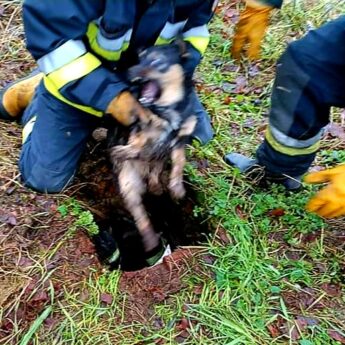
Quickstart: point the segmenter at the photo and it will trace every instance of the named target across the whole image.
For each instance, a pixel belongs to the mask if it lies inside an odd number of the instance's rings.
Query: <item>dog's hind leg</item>
[[[127,209],[130,212],[134,219],[139,232],[142,237],[144,248],[147,253],[159,245],[159,235],[154,231],[151,223],[143,204],[142,196],[146,191],[146,189],[141,176],[139,167],[128,161],[124,163],[119,175],[119,187]]]
[[[156,161],[152,163],[151,162],[152,166],[148,177],[148,191],[155,195],[160,195],[163,193],[163,189],[162,184],[160,180],[160,177],[164,167],[164,162],[162,161]]]
[[[169,183],[169,190],[172,197],[176,199],[182,199],[185,195],[185,189],[183,185],[183,172],[186,161],[184,145],[182,146],[179,145],[173,149],[171,155],[172,165],[172,169],[170,174]]]
[[[189,136],[193,133],[197,122],[195,115],[188,117],[181,127],[178,133],[179,142],[173,149],[171,154],[172,166],[172,170],[170,176],[169,185],[169,189],[171,194],[173,198],[178,199],[182,199],[185,195],[186,191],[183,185],[183,173],[184,167],[186,163],[185,148],[185,144],[188,140]]]

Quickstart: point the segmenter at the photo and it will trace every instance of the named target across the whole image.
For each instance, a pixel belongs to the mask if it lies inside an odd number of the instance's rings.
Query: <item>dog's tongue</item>
[[[159,91],[159,87],[156,82],[150,81],[149,80],[142,88],[141,93],[140,102],[146,104],[152,103],[158,98],[160,90]]]

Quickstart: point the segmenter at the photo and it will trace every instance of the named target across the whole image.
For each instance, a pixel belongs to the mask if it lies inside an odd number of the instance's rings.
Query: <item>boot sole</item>
[[[16,120],[15,119],[15,117],[11,116],[6,110],[3,105],[3,98],[4,94],[8,88],[6,88],[0,91],[0,119],[12,121]]]

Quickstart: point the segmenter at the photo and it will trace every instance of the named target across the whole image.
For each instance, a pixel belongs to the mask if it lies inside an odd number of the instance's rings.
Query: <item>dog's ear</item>
[[[186,59],[190,57],[190,54],[187,49],[187,43],[181,38],[183,37],[179,37],[173,42],[178,46],[179,50],[179,53],[181,57],[181,58]]]

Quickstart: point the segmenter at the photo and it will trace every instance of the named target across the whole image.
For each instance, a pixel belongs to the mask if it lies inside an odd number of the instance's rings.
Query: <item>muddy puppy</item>
[[[168,190],[174,199],[180,199],[184,197],[185,191],[183,184],[183,172],[186,161],[185,148],[195,128],[197,121],[193,111],[189,96],[192,89],[192,81],[186,79],[181,65],[184,59],[188,59],[182,42],[178,42],[167,45],[152,47],[139,54],[139,64],[131,68],[129,72],[129,78],[138,91],[138,98],[140,102],[147,110],[146,120],[142,119],[129,128],[125,128],[117,126],[108,131],[108,143],[113,169],[118,181],[120,191],[126,207],[131,214],[142,237],[145,251],[149,252],[159,245],[159,236],[154,230],[148,215],[143,204],[143,197],[145,193],[161,194],[164,190]],[[168,182],[163,182],[162,173],[170,167]]]

